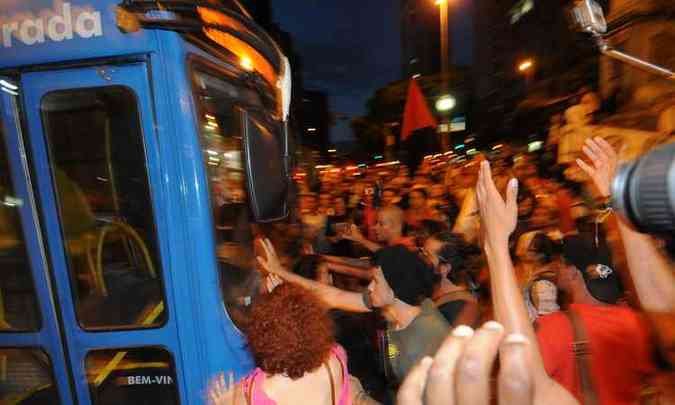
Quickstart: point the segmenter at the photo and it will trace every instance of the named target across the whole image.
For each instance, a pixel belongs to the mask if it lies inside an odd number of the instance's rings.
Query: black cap
[[[414,252],[402,245],[396,245],[383,248],[376,252],[374,256],[374,264],[381,267],[386,280],[394,292],[397,298],[411,305],[418,305],[424,298],[431,297],[436,276],[432,268],[428,265]]]
[[[589,293],[598,300],[610,304],[615,304],[623,294],[623,287],[619,276],[612,267],[611,256],[610,252],[605,245],[596,246],[592,240],[579,235],[573,235],[565,238],[563,242],[563,256],[566,262],[576,267],[582,274]]]

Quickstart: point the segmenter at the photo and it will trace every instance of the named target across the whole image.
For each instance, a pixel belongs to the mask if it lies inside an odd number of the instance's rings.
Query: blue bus
[[[228,369],[241,376],[254,366],[232,314],[251,302],[244,282],[254,263],[252,243],[257,227],[287,215],[288,166],[288,115],[290,100],[290,66],[285,55],[236,0],[1,0],[0,19],[0,404],[204,404],[209,378]]]

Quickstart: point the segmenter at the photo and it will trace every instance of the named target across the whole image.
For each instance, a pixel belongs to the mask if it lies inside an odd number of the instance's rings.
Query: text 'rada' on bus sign
[[[103,30],[100,12],[88,7],[72,7],[70,3],[66,2],[55,6],[51,9],[43,9],[37,15],[33,13],[19,13],[13,16],[0,17],[2,22],[1,31],[3,48],[11,48],[19,43],[28,46],[44,43],[48,41],[59,42],[73,39],[77,37],[86,39],[103,35]]]

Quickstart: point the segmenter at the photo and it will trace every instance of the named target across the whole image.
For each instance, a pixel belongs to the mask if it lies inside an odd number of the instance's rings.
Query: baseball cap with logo
[[[563,242],[563,257],[567,263],[575,266],[582,274],[589,293],[598,300],[610,304],[614,304],[620,299],[623,294],[623,287],[619,276],[613,269],[609,251],[606,245],[596,246],[592,240],[579,235],[573,235],[565,238]]]

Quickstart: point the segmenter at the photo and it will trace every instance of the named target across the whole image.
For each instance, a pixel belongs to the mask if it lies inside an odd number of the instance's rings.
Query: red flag
[[[424,96],[415,79],[411,79],[404,111],[403,122],[401,137],[402,141],[408,138],[413,131],[428,127],[436,128],[437,124],[435,119],[428,107]]]

